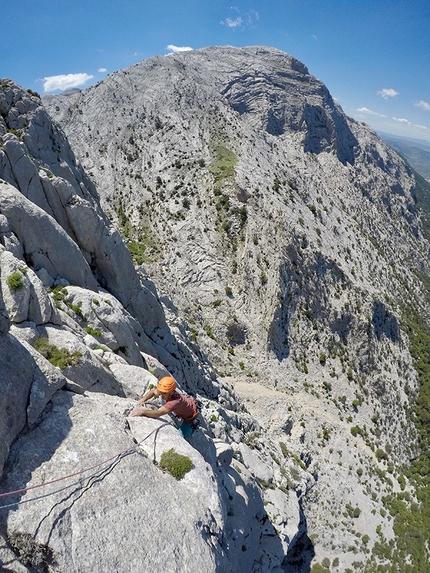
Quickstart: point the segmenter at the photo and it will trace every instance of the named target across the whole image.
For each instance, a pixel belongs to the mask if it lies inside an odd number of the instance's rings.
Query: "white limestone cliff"
[[[0,464],[3,469],[2,492],[38,484],[127,452],[61,492],[60,484],[39,499],[31,489],[12,498],[13,507],[0,510],[0,562],[12,571],[31,570],[12,539],[29,535],[51,571],[139,571],[140,564],[175,571],[195,570],[197,552],[203,571],[273,573],[306,571],[328,559],[335,572],[377,559],[372,551],[382,538],[395,544],[394,524],[384,508],[383,497],[400,490],[401,466],[417,453],[415,428],[409,414],[419,384],[401,317],[407,295],[427,314],[428,306],[419,273],[427,270],[428,243],[422,232],[413,175],[408,166],[367,127],[346,117],[325,88],[298,60],[271,48],[215,48],[149,60],[117,73],[90,89],[48,98],[41,100],[5,79],[0,83],[0,236],[2,409]],[[166,372],[176,377],[181,390],[197,395],[203,404],[200,429],[186,443],[173,428],[148,419],[126,417],[135,399]],[[193,469],[179,482],[153,465],[170,446],[192,459]],[[76,358],[63,369],[54,366],[33,346],[42,337]],[[9,279],[14,272],[23,286],[11,289]],[[114,224],[118,225],[135,260],[131,256]],[[159,533],[172,540],[167,550]]]

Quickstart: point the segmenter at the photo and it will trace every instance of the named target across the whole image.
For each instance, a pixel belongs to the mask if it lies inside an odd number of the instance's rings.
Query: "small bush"
[[[379,447],[375,453],[375,454],[378,461],[387,460],[388,458],[388,457],[385,451],[380,448]]]
[[[7,284],[12,291],[16,291],[21,289],[24,285],[23,280],[22,273],[18,271],[14,271],[7,279]]]
[[[159,466],[162,469],[170,473],[174,477],[178,480],[182,479],[185,474],[192,469],[193,465],[191,459],[186,456],[181,455],[176,452],[172,447],[171,449],[161,455]]]
[[[101,330],[92,328],[91,326],[87,326],[86,329],[85,329],[87,333],[95,337],[100,337],[102,333]]]
[[[50,343],[47,338],[38,338],[34,344],[34,348],[44,356],[52,364],[62,370],[69,366],[75,365],[79,362],[79,358],[83,355],[80,351],[75,351],[71,353],[65,348],[60,348]]]
[[[354,426],[350,429],[352,436],[362,435],[362,431],[360,427],[358,426]]]
[[[33,567],[38,571],[48,571],[48,565],[53,562],[53,557],[52,550],[46,545],[41,544],[35,541],[32,535],[28,533],[14,532],[8,536],[9,543],[15,553],[24,564]]]
[[[31,95],[40,99],[41,99],[41,97],[39,93],[30,89],[27,89],[27,92]]]
[[[75,314],[81,318],[84,319],[84,318],[81,307],[79,305],[71,304],[73,303],[68,303],[68,305]]]
[[[398,482],[402,491],[404,491],[406,486],[406,480],[404,476],[403,475],[399,475],[397,479]]]

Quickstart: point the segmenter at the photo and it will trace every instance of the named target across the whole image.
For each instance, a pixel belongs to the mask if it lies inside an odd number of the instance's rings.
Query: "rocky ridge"
[[[159,375],[170,370],[185,390],[198,393],[204,402],[202,427],[187,445],[172,432],[163,444],[190,455],[195,467],[178,491],[188,500],[187,486],[198,489],[188,515],[173,508],[187,536],[172,540],[182,548],[170,570],[185,570],[194,535],[207,571],[307,571],[311,563],[330,563],[334,572],[382,561],[372,550],[382,541],[395,540],[392,520],[384,509],[383,498],[401,487],[401,465],[416,454],[415,429],[407,413],[419,387],[407,338],[401,327],[402,297],[412,291],[424,315],[429,314],[418,272],[426,270],[428,248],[415,205],[415,180],[407,165],[367,127],[346,117],[321,82],[310,76],[305,66],[284,53],[268,48],[212,48],[164,58],[154,58],[116,74],[86,91],[44,99],[44,105],[66,132],[78,162],[58,129],[41,110],[39,101],[10,82],[3,82],[2,178],[14,187],[2,185],[24,211],[35,208],[21,201],[45,175],[54,187],[47,209],[34,203],[53,218],[75,258],[84,258],[76,277],[50,263],[55,256],[27,246],[12,207],[4,224],[3,245],[24,279],[42,280],[41,297],[53,306],[45,286],[56,287],[57,307],[40,317],[24,303],[3,341],[19,340],[45,374],[28,374],[22,388],[19,422],[7,430],[4,489],[12,489],[28,467],[36,466],[32,479],[42,481],[46,466],[34,460],[35,444],[46,438],[48,428],[67,409],[70,429],[43,448],[63,470],[65,451],[75,451],[68,463],[87,459],[82,434],[99,442],[98,425],[111,435],[109,455],[123,449],[127,437],[138,442],[149,428],[141,420],[125,419],[121,411]],[[84,508],[75,497],[67,509],[59,502],[57,519],[48,500],[43,527],[20,506],[3,521],[3,532],[28,530],[66,563],[98,563],[105,543],[127,538],[126,554],[133,553],[134,537],[127,534],[128,519],[144,530],[149,562],[157,565],[152,529],[168,527],[164,520],[148,525],[139,512],[115,512],[116,534],[101,530],[94,552],[83,543],[75,518],[93,520],[87,495]],[[59,374],[28,343],[42,336],[83,356]],[[118,476],[111,470],[96,501],[118,496],[118,478],[135,490],[134,462]],[[137,467],[150,481],[156,477],[146,455],[158,459],[162,453],[151,441]],[[142,503],[157,520],[165,502],[127,496],[127,503]],[[99,206],[98,201],[118,225],[139,268],[136,274],[121,240]],[[199,490],[207,489],[206,471],[215,485],[203,520]],[[23,180],[17,157],[26,157],[39,171]],[[5,331],[17,293],[3,294]],[[38,143],[33,122],[48,132],[48,150]],[[105,260],[112,251],[112,235],[122,267]],[[99,401],[99,393],[108,393],[110,427],[106,430],[106,402]],[[137,567],[123,555],[125,566],[115,561],[116,571]],[[8,293],[6,272],[2,262],[2,291]],[[80,549],[69,555],[74,533]],[[88,427],[86,407],[98,422]],[[74,192],[63,192],[65,173]],[[51,216],[51,201],[62,204]],[[104,516],[114,510],[102,504]],[[11,383],[9,399],[17,400]]]

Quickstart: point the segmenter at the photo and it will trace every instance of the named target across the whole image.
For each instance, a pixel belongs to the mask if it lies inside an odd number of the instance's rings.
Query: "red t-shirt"
[[[182,419],[189,420],[195,418],[197,414],[197,410],[195,402],[193,398],[174,392],[173,394],[167,402],[165,402],[164,407],[170,412],[172,412]]]

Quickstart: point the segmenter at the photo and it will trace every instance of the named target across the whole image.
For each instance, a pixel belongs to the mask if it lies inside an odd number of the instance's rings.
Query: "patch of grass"
[[[163,453],[160,458],[159,467],[169,473],[178,480],[182,479],[186,473],[190,471],[193,466],[192,462],[190,458],[177,453],[172,447],[171,449]]]
[[[73,303],[68,303],[68,305],[73,312],[78,316],[83,319],[85,319],[84,318],[81,307],[79,305],[71,304]]]
[[[12,291],[16,291],[21,289],[24,286],[22,273],[19,271],[15,271],[10,275],[8,276],[6,281],[8,286]]]
[[[100,337],[102,334],[101,330],[92,328],[91,326],[87,326],[85,330],[89,334],[96,337]]]
[[[47,338],[41,337],[34,342],[34,348],[44,356],[53,365],[63,370],[69,366],[75,365],[79,362],[79,358],[83,355],[80,351],[75,351],[72,353],[65,348],[60,348],[50,343]]]
[[[152,256],[148,255],[148,251],[152,253],[151,248],[147,243],[138,241],[131,241],[126,244],[128,249],[132,255],[134,262],[138,265],[142,265],[140,264],[155,262],[153,261],[157,258]]]
[[[19,139],[21,139],[21,130],[16,130],[12,128],[9,128],[8,131],[8,133],[10,133],[14,135]]]
[[[51,293],[57,307],[57,308],[61,308],[61,304],[59,303],[63,303],[67,304],[65,297],[67,296],[68,292],[66,288],[62,286],[58,285],[53,288],[48,288],[47,290]]]
[[[230,150],[222,146],[215,147],[214,154],[215,158],[209,169],[215,180],[215,189],[217,190],[221,189],[227,179],[228,180],[234,176],[234,169],[237,162],[237,156]]]

